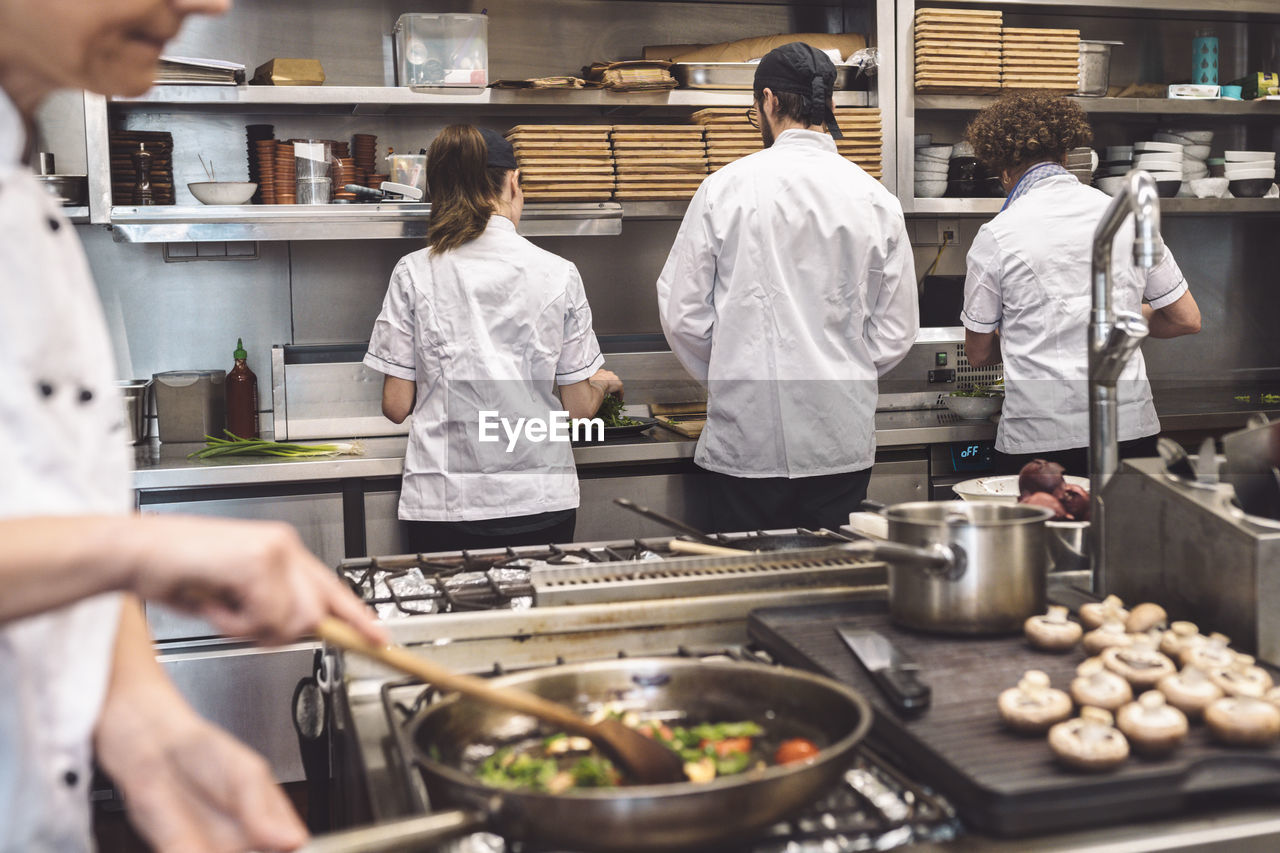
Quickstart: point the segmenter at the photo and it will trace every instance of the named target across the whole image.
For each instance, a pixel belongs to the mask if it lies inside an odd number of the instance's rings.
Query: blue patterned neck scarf
[[[1057,175],[1067,175],[1071,174],[1067,169],[1056,163],[1043,163],[1034,166],[1024,173],[1006,199],[1000,211],[1007,209],[1013,202],[1027,193],[1035,184],[1044,179]]]

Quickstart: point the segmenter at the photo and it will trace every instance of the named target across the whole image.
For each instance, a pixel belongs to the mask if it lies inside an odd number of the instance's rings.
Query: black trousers
[[[1029,454],[1005,454],[999,451],[994,451],[993,460],[996,475],[1017,474],[1026,463],[1036,459],[1042,459],[1062,465],[1066,474],[1078,476],[1088,476],[1088,447]],[[1121,459],[1158,456],[1157,446],[1158,434],[1119,443],[1119,450]]]
[[[405,521],[411,550],[416,553],[483,549],[573,542],[576,525],[576,510],[566,510],[539,514],[506,518],[456,522]]]
[[[801,527],[810,529],[829,528],[833,530],[848,523],[850,513],[859,510],[866,497],[871,468],[856,472],[801,478],[742,478],[711,472],[713,505],[711,515],[715,532],[728,532]]]

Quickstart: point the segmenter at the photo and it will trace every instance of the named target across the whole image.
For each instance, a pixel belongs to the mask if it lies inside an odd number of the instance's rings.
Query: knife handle
[[[929,706],[931,699],[931,688],[919,679],[917,671],[913,668],[908,669],[904,668],[899,669],[887,668],[874,671],[870,673],[877,685],[888,699],[895,710],[904,715],[913,715],[921,712]]]

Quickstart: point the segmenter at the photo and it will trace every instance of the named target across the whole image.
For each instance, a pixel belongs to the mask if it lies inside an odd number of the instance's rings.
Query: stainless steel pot
[[[889,563],[889,598],[891,618],[903,626],[929,631],[964,634],[1012,633],[1020,630],[1026,618],[1045,609],[1047,538],[1045,523],[1053,514],[1047,509],[1025,505],[988,502],[957,501],[949,502],[918,502],[893,505],[882,511],[888,522],[888,539],[900,544],[919,548],[947,548],[955,555],[949,566],[925,567]]]

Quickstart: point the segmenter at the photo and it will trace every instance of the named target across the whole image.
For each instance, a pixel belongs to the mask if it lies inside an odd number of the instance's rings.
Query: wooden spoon
[[[379,647],[366,640],[347,624],[332,618],[326,618],[317,626],[317,634],[329,644],[358,653],[445,690],[456,692],[477,700],[535,717],[565,731],[588,738],[621,765],[628,779],[640,784],[661,784],[687,781],[680,757],[656,740],[649,738],[613,719],[592,723],[564,706],[519,689],[494,687],[488,680],[455,672],[396,646]]]

